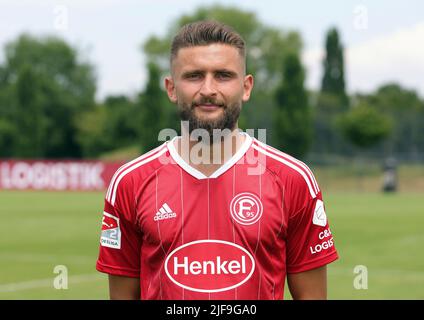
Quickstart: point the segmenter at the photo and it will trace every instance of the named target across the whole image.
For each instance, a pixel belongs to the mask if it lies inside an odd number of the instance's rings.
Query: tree
[[[337,120],[342,133],[347,139],[349,141],[361,151],[372,147],[378,144],[388,137],[391,132],[392,124],[390,118],[379,112],[373,107],[364,103],[361,103],[352,108],[352,109]],[[358,190],[363,190],[364,160],[359,157],[356,158],[358,169]]]
[[[321,93],[325,95],[331,95],[337,98],[337,101],[339,108],[347,108],[348,100],[345,90],[344,68],[343,47],[340,41],[338,32],[336,28],[331,28],[328,32],[326,38],[326,45],[325,43],[326,55],[323,63],[324,69],[324,74],[322,80]]]
[[[344,135],[351,143],[360,148],[368,148],[380,142],[390,134],[392,126],[390,119],[377,111],[376,109],[366,104],[360,104],[352,109],[340,119],[339,124]]]
[[[48,124],[48,120],[44,115],[44,102],[40,91],[39,84],[36,74],[29,65],[24,65],[19,71],[16,83],[16,96],[17,100],[16,117],[13,124],[19,129],[19,134],[15,136],[14,143],[15,141],[14,153],[24,157],[43,157],[45,150],[45,143],[48,133],[47,128]]]
[[[51,157],[56,158],[81,156],[81,150],[76,138],[76,117],[81,111],[90,110],[94,105],[95,84],[94,71],[91,65],[80,60],[77,50],[73,48],[62,40],[55,37],[34,37],[25,34],[5,46],[5,62],[0,68],[0,115],[5,115],[11,126],[0,125],[0,129],[8,133],[7,144],[12,140],[13,148],[12,152],[1,150],[1,155],[9,154],[18,157]]]
[[[82,148],[84,157],[96,157],[105,152],[112,151],[116,149],[124,149],[136,145],[138,142],[139,125],[136,120],[138,116],[136,108],[136,103],[126,96],[120,95],[115,96],[110,96],[106,97],[103,103],[96,105],[94,109],[88,111],[80,114],[77,121],[78,135],[78,141]]]
[[[159,132],[166,127],[167,117],[165,113],[166,112],[165,105],[166,100],[165,92],[161,89],[160,84],[161,75],[159,67],[155,63],[151,62],[148,65],[148,73],[149,75],[148,82],[144,91],[140,96],[137,110],[139,114],[137,120],[138,135],[142,149],[145,152],[154,148],[159,145],[158,138]]]
[[[422,119],[424,118],[424,102],[414,90],[410,90],[402,87],[398,84],[394,83],[389,83],[381,86],[374,93],[368,94],[356,94],[355,99],[360,103],[364,103],[373,106],[379,113],[384,114],[392,119],[393,128],[392,133],[385,142],[379,149],[383,149],[385,153],[396,154],[399,156],[414,157],[424,150],[424,123]]]
[[[110,143],[113,148],[120,148],[136,144],[138,143],[138,131],[137,124],[135,120],[137,117],[136,103],[131,99],[122,95],[117,96],[108,96],[104,102],[104,106],[106,109],[108,124],[106,130],[106,135]]]
[[[305,74],[298,56],[293,54],[286,57],[284,63],[283,74],[282,81],[275,94],[278,108],[275,109],[275,131],[276,135],[274,144],[286,152],[296,157],[302,158],[308,152],[312,137],[311,116],[307,93],[304,87]]]
[[[81,149],[82,156],[84,157],[93,158],[98,156],[104,152],[115,148],[112,141],[113,137],[109,130],[109,117],[107,108],[104,105],[98,104],[94,108],[79,114],[76,119],[76,139]]]
[[[14,142],[15,137],[18,135],[18,129],[12,121],[16,102],[14,90],[12,90],[11,86],[6,83],[6,71],[3,66],[0,65],[0,157],[9,157],[13,156]]]
[[[339,116],[348,110],[349,106],[349,100],[345,90],[344,68],[343,47],[340,40],[339,34],[336,28],[331,28],[327,33],[325,43],[325,49],[326,53],[323,62],[323,75],[321,89],[316,100],[314,111],[314,132],[315,141],[312,148],[315,153],[326,154],[344,153],[345,154],[350,151],[338,134],[336,123]]]
[[[5,157],[12,157],[13,155],[14,138],[18,135],[16,126],[15,126],[7,120],[4,118],[0,118],[0,156]]]

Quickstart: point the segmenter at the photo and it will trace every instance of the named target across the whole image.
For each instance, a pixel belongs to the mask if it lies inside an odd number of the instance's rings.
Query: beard
[[[214,129],[224,130],[225,129],[232,131],[234,130],[240,114],[241,110],[241,102],[236,102],[228,105],[221,102],[215,99],[209,98],[203,98],[198,101],[194,101],[192,104],[178,103],[179,110],[179,114],[182,121],[188,121],[189,127],[189,133],[191,134],[193,130],[199,129],[203,129],[207,131],[210,137],[213,138],[214,134],[213,133]],[[197,116],[195,110],[196,106],[203,104],[212,104],[217,105],[224,110],[223,111],[220,116],[214,119],[203,119]]]

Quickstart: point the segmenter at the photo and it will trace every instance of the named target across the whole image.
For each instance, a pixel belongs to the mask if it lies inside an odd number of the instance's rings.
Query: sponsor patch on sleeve
[[[121,249],[121,234],[119,222],[119,218],[116,217],[106,212],[103,212],[102,225],[101,237],[100,242],[101,246],[116,249]]]
[[[314,211],[313,220],[313,224],[324,227],[327,225],[327,220],[326,213],[325,213],[323,201],[319,200],[317,200],[316,205]]]

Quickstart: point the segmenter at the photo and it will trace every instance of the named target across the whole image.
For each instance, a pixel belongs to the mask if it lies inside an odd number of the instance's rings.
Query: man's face
[[[189,121],[190,131],[199,128],[206,129],[211,136],[214,129],[235,129],[240,112],[242,103],[248,100],[253,86],[253,77],[249,75],[245,76],[244,65],[244,59],[239,53],[237,48],[223,44],[213,44],[209,45],[181,48],[172,64],[172,77],[166,78],[165,83],[170,100],[177,104],[179,108],[181,119],[185,121]]]

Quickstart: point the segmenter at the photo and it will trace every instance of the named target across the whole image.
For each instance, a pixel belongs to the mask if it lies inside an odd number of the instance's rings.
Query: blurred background
[[[242,129],[267,129],[267,143],[306,162],[313,170],[323,191],[327,213],[341,259],[329,266],[329,299],[424,299],[424,35],[424,4],[419,0],[395,1],[277,1],[133,0],[16,1],[0,0],[0,218],[2,229],[0,245],[0,299],[108,299],[107,277],[95,271],[105,188],[115,169],[123,163],[160,144],[157,133],[164,128],[180,129],[176,107],[169,102],[163,88],[163,78],[169,71],[168,54],[172,37],[183,23],[204,19],[213,19],[232,25],[247,42],[247,68],[255,77],[255,86],[250,101],[244,105],[239,124]]]

